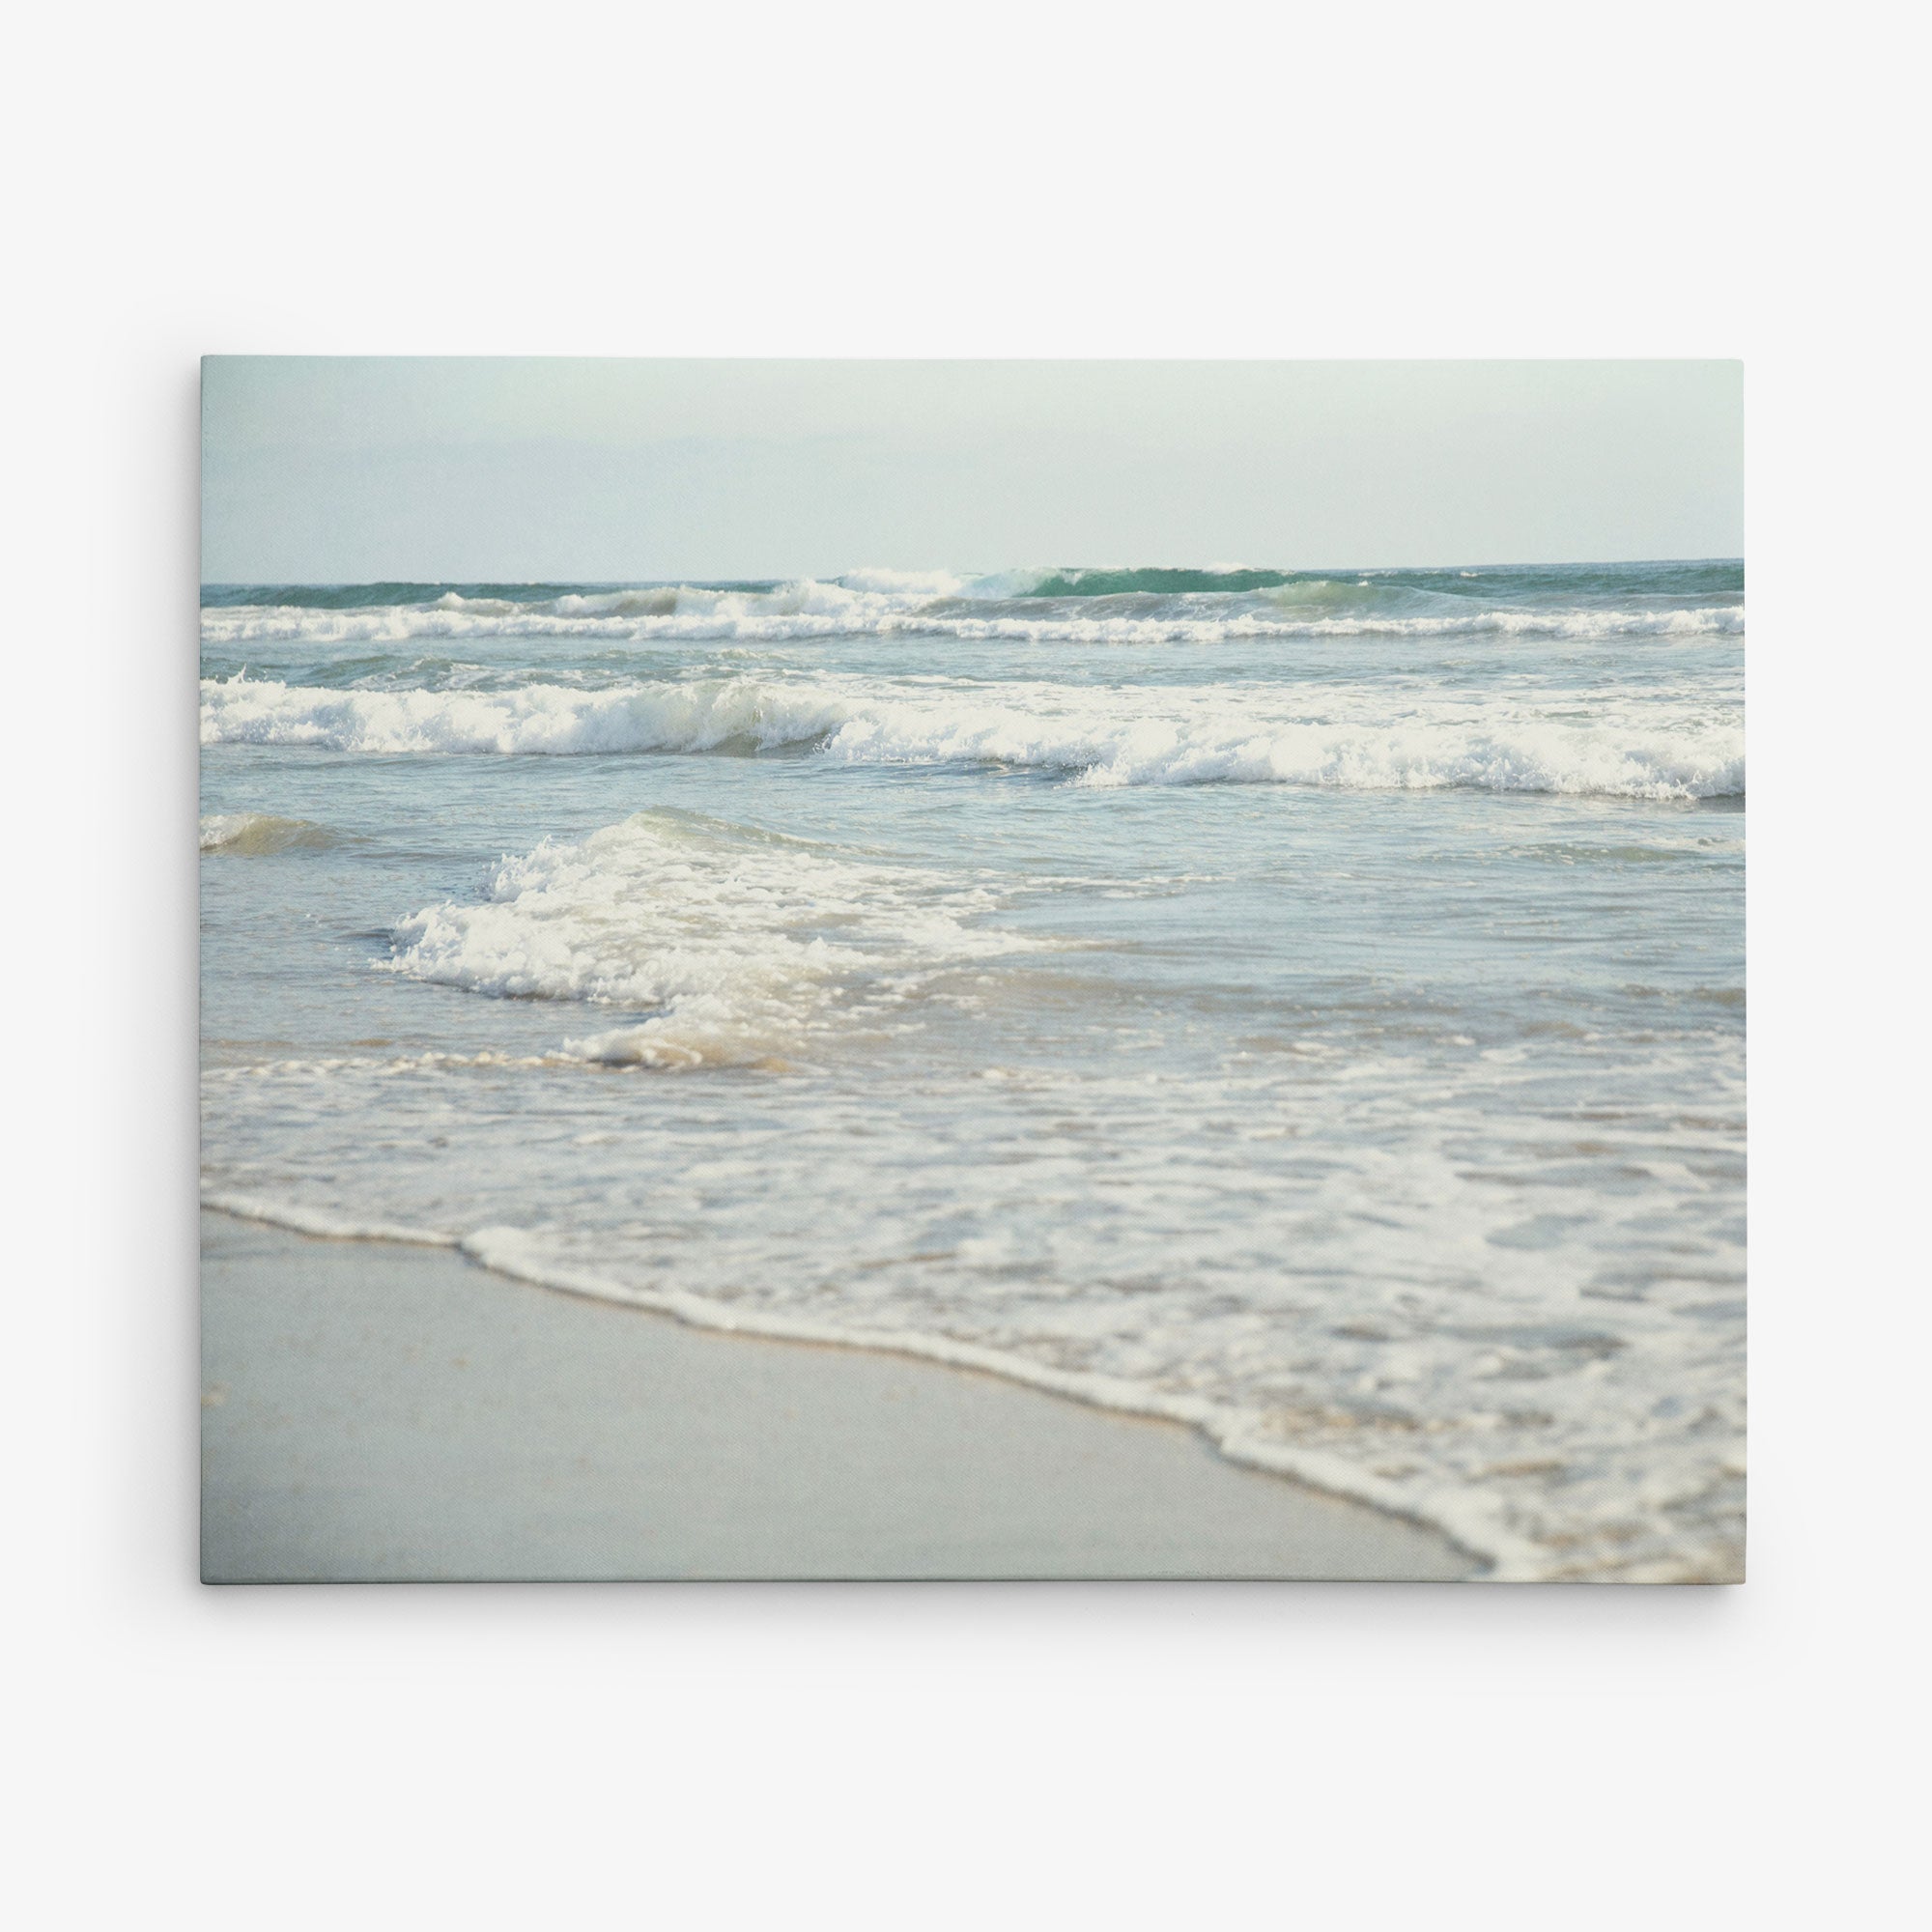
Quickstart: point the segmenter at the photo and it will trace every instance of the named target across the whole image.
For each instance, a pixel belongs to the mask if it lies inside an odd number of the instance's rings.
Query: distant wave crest
[[[1028,570],[975,577],[940,571],[858,570],[839,578],[748,585],[673,584],[574,589],[558,586],[371,586],[378,601],[356,601],[352,592],[264,591],[260,602],[212,603],[203,611],[203,639],[212,649],[260,643],[370,644],[519,637],[600,639],[611,642],[778,642],[844,637],[933,636],[974,640],[1146,643],[1365,636],[1689,637],[1741,632],[1744,605],[1705,595],[1687,602],[1610,601],[1601,585],[1589,597],[1563,582],[1499,590],[1480,580],[1447,588],[1377,578],[1328,578],[1229,567],[1225,569]]]

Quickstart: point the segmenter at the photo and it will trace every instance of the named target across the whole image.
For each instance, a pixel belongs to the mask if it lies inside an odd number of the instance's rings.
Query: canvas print
[[[204,364],[201,666],[203,1576],[210,1580],[1144,1577],[1720,1583],[1744,1577],[1746,1284],[1743,383],[1737,363],[824,363],[214,356]]]

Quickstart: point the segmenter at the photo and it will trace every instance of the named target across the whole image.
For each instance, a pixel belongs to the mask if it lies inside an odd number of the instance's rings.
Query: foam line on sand
[[[203,1575],[209,1581],[751,1577],[1227,1577],[1454,1579],[1480,1568],[1442,1537],[1377,1510],[1228,1463],[1187,1428],[1096,1409],[980,1373],[892,1354],[712,1332],[590,1298],[539,1292],[443,1248],[323,1239],[210,1211],[203,1215]]]

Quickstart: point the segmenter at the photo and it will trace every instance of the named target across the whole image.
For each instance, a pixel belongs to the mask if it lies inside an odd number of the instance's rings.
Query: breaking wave
[[[1291,713],[1280,691],[1262,696],[1208,687],[1085,688],[1023,683],[909,687],[877,680],[708,678],[585,689],[537,683],[505,690],[341,690],[239,677],[203,682],[202,742],[301,746],[354,753],[553,755],[797,750],[845,763],[906,766],[975,763],[1037,770],[1097,786],[1225,782],[1302,785],[1365,791],[1461,788],[1659,799],[1740,796],[1746,789],[1742,715],[1726,707],[1605,699],[1580,723],[1575,706],[1416,694],[1398,709],[1344,690],[1303,693]]]
[[[676,810],[650,810],[573,842],[546,840],[526,856],[505,858],[486,882],[482,902],[427,906],[395,927],[395,952],[384,971],[494,997],[535,998],[629,1010],[618,1024],[565,1041],[566,1053],[588,1062],[675,1069],[707,1065],[782,1067],[838,1030],[890,1023],[893,1013],[948,969],[1019,950],[1023,941],[974,923],[994,903],[991,895],[920,870]]]

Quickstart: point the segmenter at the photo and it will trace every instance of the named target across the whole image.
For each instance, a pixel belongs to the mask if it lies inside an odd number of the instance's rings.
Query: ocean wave
[[[513,586],[475,586],[372,604],[307,601],[209,605],[203,611],[203,641],[217,650],[252,643],[384,644],[435,639],[571,638],[618,642],[779,642],[858,637],[943,637],[961,640],[1135,644],[1365,637],[1495,636],[1554,639],[1683,638],[1742,632],[1744,605],[1495,599],[1380,580],[1312,577],[1231,568],[1227,570],[1015,571],[975,578],[947,572],[854,571],[841,578],[749,586],[673,584],[506,594]]]
[[[1019,950],[1023,941],[973,923],[993,903],[986,893],[919,870],[673,810],[647,810],[575,842],[546,840],[526,855],[505,858],[487,882],[482,902],[431,905],[398,923],[386,972],[476,993],[633,1009],[620,1024],[564,1041],[565,1054],[591,1063],[676,1069],[703,1066],[784,1067],[818,1041],[857,1024],[881,1024],[947,969]]]
[[[458,1236],[415,1226],[355,1219],[339,1213],[232,1191],[203,1189],[201,1206],[240,1219],[279,1227],[320,1239],[382,1241],[401,1244],[454,1248],[462,1245]]]
[[[219,852],[240,856],[268,856],[293,849],[322,849],[335,842],[333,834],[310,821],[253,811],[203,815],[199,821],[199,848],[203,853]]]
[[[370,691],[301,687],[240,676],[202,682],[201,742],[289,745],[365,753],[585,754],[617,753],[714,751],[735,746],[763,749],[809,744],[838,729],[852,714],[835,694],[744,678],[612,686],[598,690],[541,683],[496,691],[469,689]]]
[[[617,685],[599,690],[534,684],[504,690],[337,691],[240,677],[203,682],[202,742],[306,746],[347,753],[569,755],[795,749],[851,764],[921,766],[967,762],[1040,770],[1097,786],[1260,782],[1363,791],[1458,788],[1658,799],[1743,796],[1746,787],[1743,717],[1726,706],[1604,699],[1579,723],[1574,696],[1559,705],[1412,694],[1401,708],[1344,690],[1258,696],[1207,687],[1079,688],[1032,684],[915,688],[867,679],[776,681],[747,676]]]

